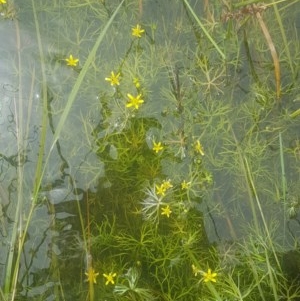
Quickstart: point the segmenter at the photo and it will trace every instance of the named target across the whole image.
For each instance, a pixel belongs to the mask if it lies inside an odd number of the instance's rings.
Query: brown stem
[[[263,20],[259,11],[256,11],[256,17],[259,23],[264,35],[270,50],[274,65],[275,78],[276,84],[276,95],[278,100],[279,100],[281,92],[280,83],[280,70],[279,59],[273,42],[270,34]]]

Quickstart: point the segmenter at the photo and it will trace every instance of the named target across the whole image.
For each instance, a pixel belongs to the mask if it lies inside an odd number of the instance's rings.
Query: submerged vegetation
[[[1,132],[0,173],[0,231],[1,239],[0,300],[184,300],[244,300],[300,300],[299,196],[300,122],[300,91],[299,80],[300,64],[299,19],[300,5],[298,0],[243,1],[171,0],[129,0],[115,1],[83,0],[24,1],[0,0],[0,40],[6,42],[1,47],[0,94]]]

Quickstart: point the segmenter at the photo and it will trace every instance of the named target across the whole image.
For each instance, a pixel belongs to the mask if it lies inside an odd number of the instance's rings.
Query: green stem
[[[58,140],[70,111],[78,93],[79,89],[80,88],[89,68],[93,61],[96,55],[96,53],[110,26],[112,23],[125,0],[122,0],[114,12],[101,32],[93,47],[88,56],[70,93],[67,103],[63,112],[59,120],[53,139],[50,150],[47,157],[45,161],[44,168],[41,176],[39,180],[39,186],[43,177],[42,177],[44,173],[52,151],[57,141]]]
[[[217,51],[218,51],[222,58],[223,59],[225,60],[226,56],[225,55],[214,40],[208,32],[200,20],[197,16],[194,11],[189,4],[187,0],[183,0],[185,4],[189,10],[200,27],[206,36],[213,45]]]
[[[280,158],[281,172],[282,191],[283,207],[284,205],[284,212],[286,212],[286,191],[287,185],[285,172],[285,168],[283,152],[283,145],[281,131],[279,134]],[[284,236],[285,238],[286,226],[286,219],[285,221],[286,216],[284,213],[284,226],[283,230]]]
[[[217,291],[214,286],[211,282],[207,282],[206,284],[208,288],[216,300],[220,301],[224,301],[223,300]]]

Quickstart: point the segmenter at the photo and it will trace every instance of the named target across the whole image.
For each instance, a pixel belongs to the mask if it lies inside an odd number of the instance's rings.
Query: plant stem
[[[213,45],[217,51],[218,51],[222,58],[223,59],[225,60],[226,58],[225,54],[222,51],[214,40],[205,28],[201,21],[200,20],[197,16],[194,11],[189,4],[187,0],[183,0],[185,4],[202,30],[206,36]]]

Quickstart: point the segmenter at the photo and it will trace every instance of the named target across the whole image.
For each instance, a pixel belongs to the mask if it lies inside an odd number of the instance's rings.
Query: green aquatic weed
[[[185,179],[181,184],[181,189],[184,190],[188,190],[191,186],[191,181],[187,182],[186,181]]]
[[[142,210],[142,214],[145,220],[149,220],[153,222],[157,221],[158,220],[160,208],[163,204],[163,196],[160,197],[157,191],[156,187],[146,188],[146,198],[144,198],[141,202]],[[164,191],[160,192],[164,194]]]
[[[153,300],[156,298],[155,297],[151,290],[147,288],[139,287],[138,286],[138,282],[140,277],[140,273],[136,267],[131,267],[131,269],[130,267],[124,276],[123,275],[123,280],[121,284],[117,284],[114,289],[114,294],[122,296],[127,298],[130,300],[136,300],[137,297],[141,300]]]

